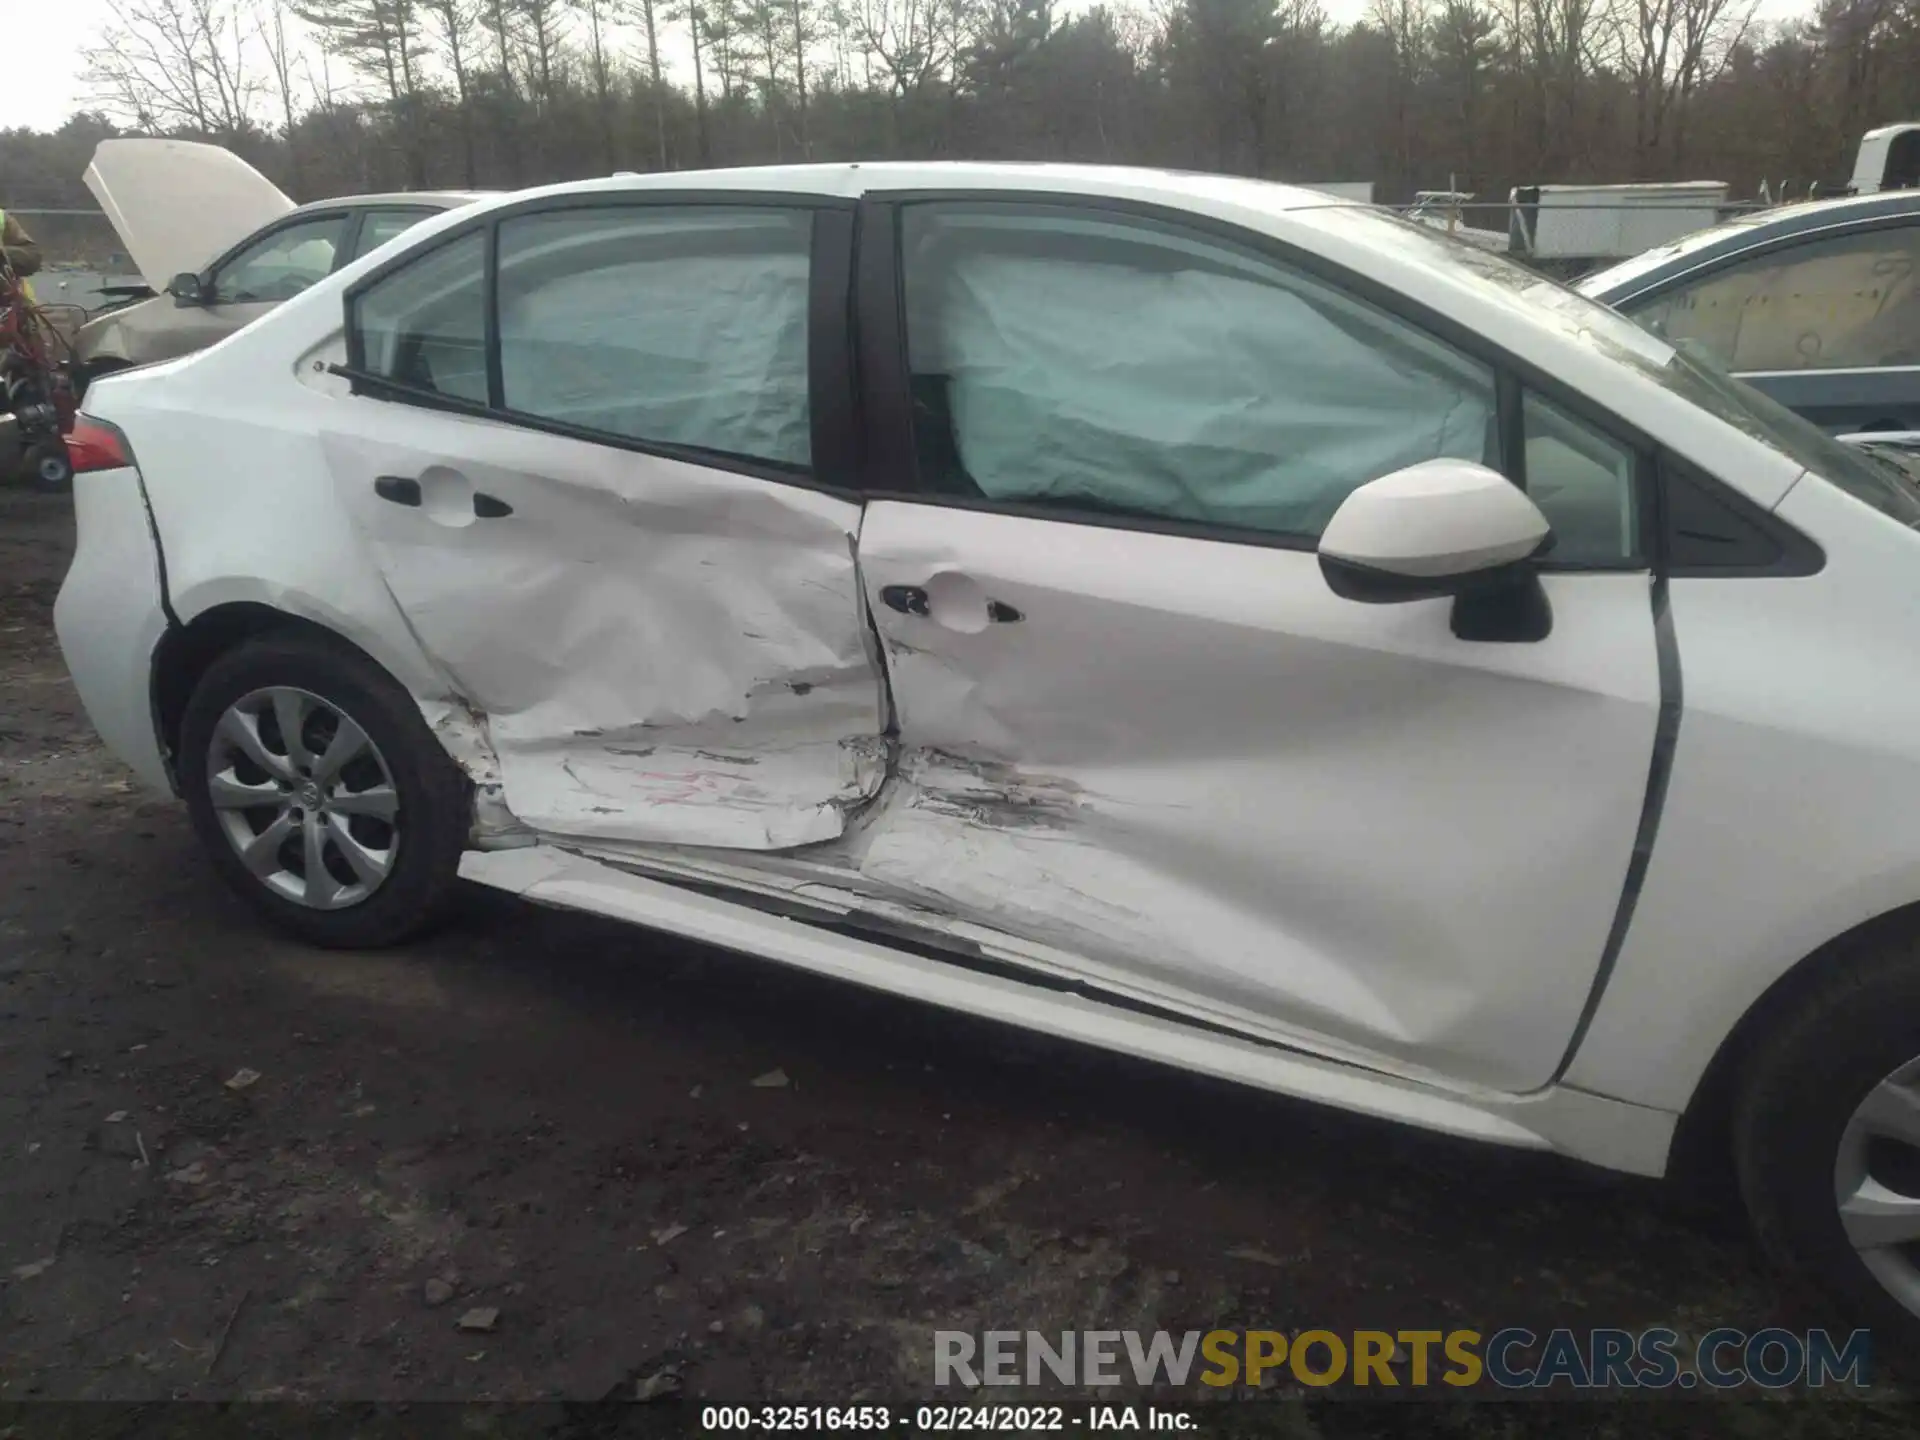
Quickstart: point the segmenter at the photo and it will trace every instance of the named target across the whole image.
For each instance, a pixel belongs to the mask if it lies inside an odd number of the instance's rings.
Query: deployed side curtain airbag
[[[559,212],[502,225],[500,267],[500,339],[504,398],[508,409],[645,441],[689,446],[797,466],[809,462],[807,359],[809,220],[803,213],[644,210]]]
[[[1090,263],[1065,245],[1050,255],[957,228],[922,251],[924,290],[909,298],[915,374],[943,377],[958,462],[973,486],[990,498],[1083,505],[1249,529],[1316,534],[1352,488],[1395,469],[1438,456],[1485,459],[1494,403],[1491,376],[1382,315],[1255,270],[1246,262],[1135,247],[1152,264]]]

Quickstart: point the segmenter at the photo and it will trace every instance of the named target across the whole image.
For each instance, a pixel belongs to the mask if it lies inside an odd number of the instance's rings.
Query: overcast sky
[[[95,41],[110,18],[106,0],[0,0],[8,12],[3,23],[8,63],[4,80],[0,82],[0,128],[55,128],[76,110],[86,107],[90,97],[81,75],[85,65],[80,52]],[[1771,20],[1809,11],[1815,0],[1761,0],[1761,13]],[[1367,0],[1321,0],[1331,20],[1348,23],[1364,11]],[[677,33],[668,56],[678,70],[688,63],[680,53],[683,46]],[[1082,3],[1065,3],[1058,8],[1064,14],[1082,8]],[[629,36],[629,49],[637,47]]]

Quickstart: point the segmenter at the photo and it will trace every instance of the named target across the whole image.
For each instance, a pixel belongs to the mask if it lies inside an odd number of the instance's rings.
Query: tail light
[[[76,417],[72,429],[65,438],[67,451],[73,471],[77,474],[130,466],[134,463],[131,450],[123,433],[114,425],[83,413]]]

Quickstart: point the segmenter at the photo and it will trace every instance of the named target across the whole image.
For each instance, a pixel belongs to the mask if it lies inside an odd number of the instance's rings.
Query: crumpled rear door
[[[564,837],[777,851],[833,839],[885,778],[884,690],[853,556],[862,505],[833,486],[846,472],[820,397],[846,392],[845,347],[831,331],[852,257],[849,213],[791,201],[722,205],[631,197],[592,205],[530,206],[396,260],[348,294],[349,342],[365,372],[392,380],[394,390],[348,396],[321,437],[336,484],[408,626],[484,724],[510,811],[532,829]]]
[[[389,589],[418,639],[483,721],[500,765],[506,805],[527,826],[559,835],[752,849],[779,849],[837,837],[848,812],[876,792],[884,774],[882,681],[869,649],[852,549],[861,507],[816,491],[486,421],[355,400],[369,408],[359,434],[322,437],[344,501],[369,541]]]

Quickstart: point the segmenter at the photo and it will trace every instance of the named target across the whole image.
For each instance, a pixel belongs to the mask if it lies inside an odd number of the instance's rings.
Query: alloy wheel
[[[206,781],[215,818],[245,868],[266,887],[294,903],[321,910],[344,909],[366,900],[392,873],[400,843],[398,794],[386,761],[365,731],[337,706],[300,688],[276,686],[250,692],[229,705],[214,728],[208,751]]]
[[[1864,1265],[1907,1311],[1920,1316],[1920,1058],[1912,1059],[1870,1088],[1852,1114],[1843,1133],[1835,1165],[1835,1196],[1843,1229]]]

